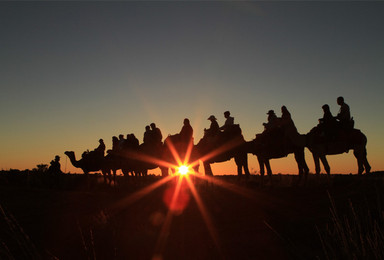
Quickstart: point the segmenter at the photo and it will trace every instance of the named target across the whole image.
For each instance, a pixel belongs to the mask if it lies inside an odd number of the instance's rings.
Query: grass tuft
[[[349,201],[349,209],[346,215],[342,215],[338,214],[334,200],[328,193],[331,205],[330,212],[330,222],[323,231],[317,227],[317,230],[321,241],[324,254],[326,259],[384,259],[384,212],[380,206],[375,211],[361,208],[357,208]],[[377,200],[380,201],[379,195]]]

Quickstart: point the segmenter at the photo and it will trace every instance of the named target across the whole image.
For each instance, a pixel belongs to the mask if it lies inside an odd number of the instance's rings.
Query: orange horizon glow
[[[2,170],[15,169],[27,169],[31,170],[39,164],[45,164],[49,165],[50,160],[52,160],[57,153],[51,152],[51,156],[43,155],[37,151],[32,153],[27,150],[22,150],[18,152],[19,158],[27,157],[30,159],[21,161],[17,158],[9,159],[8,151],[0,156],[2,161],[7,161],[7,165],[2,162],[3,166]],[[185,157],[181,158],[175,150],[174,144],[170,143],[168,147],[174,158],[175,162],[171,163],[149,155],[143,154],[135,155],[142,160],[160,165],[163,167],[171,168],[176,170],[180,165],[187,164],[192,168],[200,164],[199,160],[190,161],[193,145],[191,141],[186,151]],[[331,174],[357,174],[357,163],[352,150],[348,153],[326,156],[331,168]],[[270,160],[273,174],[289,174],[294,175],[298,174],[297,166],[293,155],[291,154],[284,158]],[[210,164],[214,175],[237,175],[237,170],[235,162],[232,158],[230,161]],[[368,146],[368,159],[371,165],[373,171],[378,171],[383,164],[380,156],[381,152],[373,151]],[[81,169],[73,167],[69,160],[66,156],[59,153],[61,166],[62,171],[66,173],[77,173],[82,174]],[[249,169],[252,175],[258,175],[260,171],[256,156],[248,154],[248,163]],[[215,150],[201,158],[203,160],[208,160],[223,151],[231,148],[235,144],[226,144],[219,149]],[[312,155],[306,148],[305,153],[306,160],[311,174],[315,171]],[[157,175],[161,175],[160,169],[153,169],[148,171],[149,174]],[[4,166],[8,165],[16,165],[21,166],[17,168],[8,168]],[[80,153],[79,150],[74,149],[79,157]],[[321,165],[321,173],[325,172]],[[368,145],[373,145],[369,140]],[[123,175],[119,169],[119,175]],[[58,148],[52,148],[53,151]],[[31,163],[33,161],[36,163]]]

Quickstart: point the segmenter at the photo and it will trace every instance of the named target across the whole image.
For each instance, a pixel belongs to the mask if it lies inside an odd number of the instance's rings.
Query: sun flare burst
[[[212,240],[220,254],[223,255],[221,248],[220,238],[217,232],[214,222],[209,213],[209,211],[200,195],[196,186],[203,183],[209,183],[220,186],[234,192],[244,195],[252,196],[242,189],[223,181],[217,180],[198,171],[198,165],[201,160],[205,161],[231,148],[233,144],[221,147],[199,158],[195,158],[190,162],[192,152],[193,144],[190,143],[186,153],[180,153],[170,141],[167,145],[174,159],[169,161],[145,155],[135,155],[138,160],[159,165],[159,167],[164,167],[172,170],[172,174],[165,177],[144,188],[137,191],[115,204],[114,210],[123,209],[126,205],[131,204],[142,198],[161,186],[166,186],[163,196],[163,201],[168,208],[168,211],[163,222],[154,251],[154,259],[158,258],[161,259],[167,243],[168,234],[170,233],[172,222],[174,216],[182,214],[189,204],[191,199],[195,201],[202,218],[206,225]],[[197,183],[195,177],[198,178]]]
[[[178,173],[181,175],[186,175],[190,173],[190,171],[189,166],[185,165],[182,165],[178,167]]]

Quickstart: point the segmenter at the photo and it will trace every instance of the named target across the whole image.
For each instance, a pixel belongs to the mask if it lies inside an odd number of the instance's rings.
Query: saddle
[[[242,136],[242,131],[239,125],[235,123],[235,125],[228,126],[225,131],[219,133],[213,136],[207,135],[202,138],[198,144],[201,148],[202,146],[204,150],[208,152],[218,148],[219,147],[228,143],[233,142],[243,142],[245,141],[243,135]]]

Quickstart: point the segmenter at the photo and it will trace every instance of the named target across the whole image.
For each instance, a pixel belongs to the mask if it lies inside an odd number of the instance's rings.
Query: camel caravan
[[[213,175],[210,164],[227,161],[233,158],[237,166],[237,173],[239,178],[244,174],[247,179],[250,175],[247,156],[249,152],[257,157],[260,167],[260,175],[264,177],[266,169],[268,177],[272,177],[272,171],[269,160],[285,157],[293,153],[298,166],[299,178],[308,176],[309,170],[305,159],[304,150],[307,146],[313,155],[316,175],[320,175],[320,160],[328,176],[332,172],[325,156],[345,153],[352,149],[358,164],[358,174],[369,173],[371,168],[368,162],[366,149],[367,137],[359,130],[354,128],[354,122],[350,115],[349,107],[344,101],[343,97],[338,97],[337,102],[340,106],[340,111],[336,117],[332,116],[328,105],[323,105],[324,116],[319,120],[319,124],[306,134],[300,134],[297,130],[289,112],[285,105],[281,109],[281,117],[277,117],[273,110],[268,111],[268,123],[263,123],[265,130],[250,141],[245,141],[239,124],[234,124],[234,119],[227,110],[224,114],[226,120],[223,126],[219,127],[215,116],[211,115],[208,119],[211,123],[209,128],[204,130],[204,135],[198,143],[194,145],[193,130],[188,119],[184,119],[183,126],[178,134],[168,136],[162,142],[162,134],[159,128],[153,123],[146,127],[142,144],[133,134],[128,134],[126,138],[122,135],[112,137],[112,149],[105,151],[105,145],[103,139],[99,140],[100,144],[94,151],[85,151],[77,161],[74,152],[70,151],[65,152],[74,167],[79,168],[86,174],[93,172],[101,171],[106,178],[116,177],[116,170],[121,170],[125,176],[146,176],[150,169],[160,168],[162,176],[168,176],[170,168],[174,174],[176,167],[183,163],[188,163],[197,173],[199,168],[199,161],[203,163],[205,175]]]

